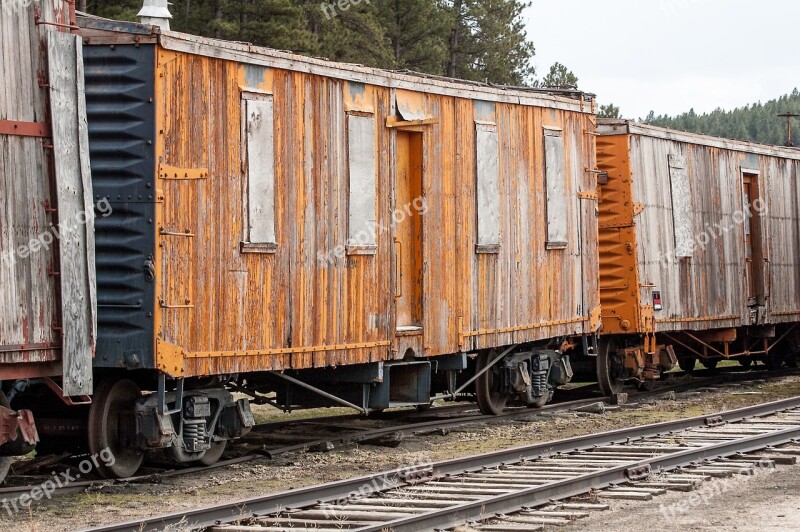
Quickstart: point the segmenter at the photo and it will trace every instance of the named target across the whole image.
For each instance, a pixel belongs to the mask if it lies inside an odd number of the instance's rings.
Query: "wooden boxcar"
[[[758,359],[778,367],[784,361],[796,365],[800,316],[800,187],[800,150],[747,143],[668,130],[625,121],[602,120],[597,131],[598,168],[608,173],[608,182],[600,186],[600,280],[604,345],[619,356],[606,358],[611,367],[612,378],[603,384],[608,392],[618,388],[622,379],[653,380],[676,356],[682,367],[690,372],[698,358],[707,367],[715,367],[719,360],[736,357],[745,366]]]
[[[95,333],[95,290],[91,187],[85,112],[82,95],[82,41],[69,31],[76,28],[73,3],[59,0],[28,2],[0,0],[0,173],[0,349],[0,408],[4,420],[0,432],[0,455],[24,454],[38,438],[29,410],[22,409],[19,416],[9,415],[6,406],[25,406],[15,399],[36,380],[69,403],[85,401],[93,391],[92,367]],[[4,477],[8,468],[9,458],[1,459],[0,476]]]
[[[95,366],[104,394],[93,402],[90,434],[109,403],[131,404],[140,387],[160,391],[137,402],[136,441],[89,434],[95,445],[136,448],[179,447],[176,458],[185,461],[221,452],[225,436],[247,428],[205,426],[204,441],[179,433],[189,414],[181,405],[211,397],[212,408],[238,408],[241,419],[247,419],[247,407],[222,396],[225,386],[265,398],[283,408],[343,403],[364,411],[430,402],[432,389],[452,396],[472,382],[457,383],[457,373],[476,366],[475,389],[484,411],[497,411],[512,396],[537,405],[549,400],[553,386],[570,380],[569,351],[583,352],[599,324],[599,293],[596,286],[597,240],[594,102],[587,95],[492,87],[334,63],[251,46],[163,31],[155,27],[81,17],[95,200],[108,200],[114,214],[96,221],[99,334]],[[108,474],[131,474],[140,458],[131,454]],[[172,403],[175,435],[164,428]],[[159,420],[149,417],[154,400]]]

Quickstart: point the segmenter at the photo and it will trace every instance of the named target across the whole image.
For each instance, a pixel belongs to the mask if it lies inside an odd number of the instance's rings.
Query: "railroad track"
[[[392,531],[396,532],[443,529],[469,523],[474,530],[534,530],[545,524],[565,523],[606,506],[601,503],[556,502],[593,492],[597,498],[648,498],[672,489],[686,491],[710,477],[727,476],[758,467],[770,467],[777,463],[794,463],[800,447],[777,448],[800,438],[800,397],[717,414],[632,428],[541,444],[433,464],[422,464],[358,478],[128,523],[94,528],[93,532],[152,531],[171,527],[212,532],[269,532],[281,530],[313,531],[356,530],[363,532]]]
[[[55,490],[53,496],[83,491],[110,484],[123,485],[161,481],[165,479],[206,472],[260,459],[273,459],[291,454],[312,451],[329,451],[335,448],[358,443],[381,442],[391,445],[386,439],[400,443],[403,439],[429,433],[442,433],[474,423],[495,423],[545,414],[565,412],[601,402],[608,404],[608,399],[600,396],[596,387],[586,386],[560,394],[561,399],[540,409],[509,408],[502,414],[494,416],[480,414],[472,403],[440,406],[424,412],[404,411],[388,412],[378,421],[395,423],[384,426],[341,431],[310,439],[302,439],[297,443],[276,446],[261,442],[261,435],[296,425],[309,427],[308,433],[320,433],[320,427],[343,426],[356,420],[363,419],[361,415],[346,415],[311,418],[295,421],[284,421],[260,425],[247,437],[237,443],[247,444],[248,448],[243,455],[220,461],[210,466],[181,467],[177,468],[164,465],[150,472],[126,479],[111,480],[89,479],[76,481]],[[648,391],[630,391],[631,401],[651,400],[672,392],[679,393],[695,389],[700,386],[711,387],[721,384],[742,383],[764,378],[781,377],[798,373],[784,370],[780,372],[749,371],[739,368],[726,368],[704,376],[693,376],[684,382],[672,383],[666,382],[658,383],[655,389]],[[33,477],[33,484],[0,487],[0,498],[13,499],[36,488],[38,477]],[[45,463],[43,468],[50,472],[52,464]],[[577,395],[587,396],[581,399],[570,399]],[[422,417],[423,421],[413,421]]]

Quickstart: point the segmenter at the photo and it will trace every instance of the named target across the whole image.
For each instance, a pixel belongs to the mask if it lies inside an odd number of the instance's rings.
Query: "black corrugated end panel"
[[[98,305],[98,331],[97,352],[94,363],[95,367],[137,369],[154,367],[154,322],[155,286],[147,271],[155,254],[155,119],[154,89],[155,59],[155,45],[84,45],[86,95],[93,187],[97,206],[95,219]]]

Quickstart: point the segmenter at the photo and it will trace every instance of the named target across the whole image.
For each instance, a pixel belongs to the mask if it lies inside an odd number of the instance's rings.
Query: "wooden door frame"
[[[745,265],[747,307],[751,308],[766,307],[768,294],[768,273],[766,272],[767,254],[765,247],[766,237],[766,225],[760,212],[753,207],[754,203],[758,201],[763,202],[762,183],[762,172],[758,170],[740,167],[740,182],[742,194],[742,213],[749,218],[743,232],[745,251],[746,256],[747,243],[746,228],[749,227],[751,239],[751,263],[749,269],[746,263]],[[745,205],[745,199],[749,200],[749,205]]]
[[[398,274],[398,262],[399,258],[395,241],[397,234],[396,224],[391,223],[390,241],[393,247],[390,254],[392,271],[391,276],[392,281],[391,288],[393,296],[393,310],[392,329],[394,333],[394,351],[396,357],[402,358],[408,349],[413,349],[417,357],[421,356],[423,351],[425,312],[425,291],[427,271],[425,267],[427,252],[424,216],[420,216],[422,238],[421,244],[422,272],[420,302],[420,330],[408,332],[399,331],[397,294],[399,281]],[[425,198],[426,184],[426,178],[428,167],[426,154],[429,141],[429,126],[435,122],[425,124],[411,123],[407,125],[395,123],[386,126],[392,130],[391,189],[391,197],[389,219],[393,220],[392,216],[395,210],[401,207],[398,203],[398,166],[397,133],[420,135],[421,143],[421,180],[420,185],[422,198]]]

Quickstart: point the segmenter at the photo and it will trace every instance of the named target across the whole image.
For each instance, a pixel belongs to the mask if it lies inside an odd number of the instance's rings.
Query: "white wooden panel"
[[[87,123],[83,90],[77,79],[82,75],[82,41],[71,34],[51,32],[48,37],[48,57],[58,214],[60,223],[60,275],[62,308],[63,374],[63,392],[68,396],[92,394],[92,358],[94,349],[96,296],[94,292],[93,255],[94,244],[92,218],[94,211],[91,201],[91,179],[89,168]]]
[[[499,144],[497,126],[486,124],[476,124],[477,140],[476,138],[477,181],[478,246],[499,246],[501,242],[500,213],[499,153]]]
[[[248,242],[255,244],[276,244],[275,217],[275,166],[274,143],[274,104],[272,96],[261,96],[253,99],[245,99],[245,121],[247,156],[248,186]]]
[[[692,257],[694,244],[692,220],[693,214],[690,188],[686,157],[677,155],[669,155],[669,161],[673,219],[676,253],[676,258]]]
[[[566,197],[565,174],[565,162],[564,143],[561,131],[549,130],[544,131],[545,147],[546,181],[547,197],[547,245],[551,248],[567,247],[568,242],[568,213]]]
[[[376,131],[374,117],[348,115],[348,124],[349,200],[348,246],[376,246]]]

